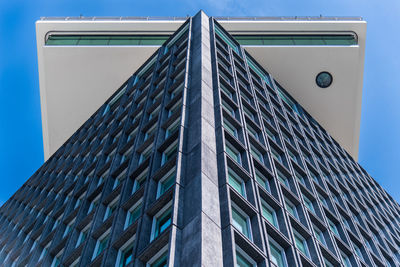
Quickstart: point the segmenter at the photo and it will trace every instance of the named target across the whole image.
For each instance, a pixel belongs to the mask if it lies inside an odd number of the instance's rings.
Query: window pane
[[[271,208],[265,203],[262,203],[262,213],[263,217],[264,217],[272,224],[276,227],[278,227],[278,225],[276,219],[276,215],[275,211]]]
[[[128,265],[133,259],[133,245],[130,245],[129,247],[122,252],[121,256],[120,267],[124,267]]]
[[[161,195],[165,193],[175,182],[175,176],[174,174],[172,175],[160,183],[160,190],[159,195]]]
[[[303,237],[302,237],[297,234],[295,234],[295,239],[296,247],[304,254],[308,256],[308,252],[307,245]]]
[[[278,174],[278,178],[282,183],[288,187],[289,187],[289,183],[288,180],[284,174],[279,171],[276,173]]]
[[[297,216],[297,212],[295,206],[291,204],[287,201],[285,201],[286,207],[290,214],[291,213],[295,218],[299,218]]]
[[[251,267],[254,265],[252,264],[243,256],[237,251],[236,252],[236,267]]]
[[[149,266],[154,267],[166,267],[167,265],[167,263],[168,259],[167,254],[165,254],[162,256],[152,264]]]
[[[314,232],[316,236],[316,237],[322,244],[326,245],[325,240],[323,234],[320,230],[315,227],[314,228]]]
[[[230,123],[225,120],[224,121],[224,127],[227,131],[233,135],[233,136],[238,137],[237,134],[237,129]]]
[[[141,205],[142,207],[141,203],[140,205],[133,210],[134,211],[129,212],[129,221],[128,225],[130,225],[138,219],[140,215],[141,211]]]
[[[259,184],[263,186],[266,190],[270,192],[270,188],[268,180],[262,176],[262,175],[257,172],[256,173],[256,179]]]
[[[271,242],[270,245],[270,251],[271,253],[270,258],[271,262],[272,262],[279,267],[284,267],[283,252],[274,245]]]
[[[171,209],[170,209],[167,211],[162,215],[158,218],[156,220],[156,225],[155,229],[154,238],[155,238],[160,234],[166,229],[170,226],[171,222]]]
[[[247,218],[238,212],[236,209],[232,208],[232,215],[233,223],[234,227],[246,236],[250,238],[248,226],[247,222]]]
[[[230,185],[238,192],[243,196],[245,197],[245,186],[243,180],[238,177],[237,176],[237,175],[232,172],[234,171],[229,171],[228,174],[228,180]]]
[[[240,153],[233,148],[231,146],[227,144],[226,147],[226,151],[228,154],[230,156],[240,164],[241,162],[241,160]]]
[[[335,234],[339,236],[339,234],[336,226],[332,221],[328,219],[329,224],[330,228]]]

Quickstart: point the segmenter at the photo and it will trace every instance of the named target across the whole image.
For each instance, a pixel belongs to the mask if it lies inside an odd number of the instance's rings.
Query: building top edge
[[[363,21],[363,18],[355,16],[354,17],[324,16],[269,16],[258,16],[250,17],[252,16],[239,17],[215,16],[214,18],[218,20],[246,21]],[[131,21],[129,20],[138,21],[155,21],[159,20],[180,21],[186,20],[189,16],[183,17],[167,17],[169,16],[161,17],[153,16],[149,17],[143,16],[112,17],[98,17],[94,16],[90,17],[82,16],[71,16],[69,17],[41,17],[39,21]]]

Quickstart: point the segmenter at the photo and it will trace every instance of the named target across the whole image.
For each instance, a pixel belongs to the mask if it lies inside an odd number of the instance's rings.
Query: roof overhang
[[[223,18],[218,21],[228,31],[233,34],[277,34],[293,33],[298,34],[351,32],[357,35],[358,41],[357,45],[339,46],[297,46],[292,45],[264,46],[245,46],[246,49],[339,143],[357,160],[359,139],[366,29],[366,22],[358,19],[340,20],[307,20],[245,19]],[[172,34],[184,21],[183,19],[165,20],[116,20],[72,20],[59,19],[55,20],[39,20],[36,24],[43,137],[45,159],[49,158],[114,92],[144,61],[156,51],[159,46],[45,46],[45,40],[48,34],[54,32],[94,33],[99,32],[107,32],[151,34]],[[329,71],[333,77],[333,84],[325,89],[319,88],[315,82],[316,75],[322,71]]]

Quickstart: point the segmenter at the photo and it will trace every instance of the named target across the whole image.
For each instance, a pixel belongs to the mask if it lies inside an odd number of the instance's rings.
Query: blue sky
[[[193,15],[202,9],[211,16],[362,16],[367,22],[367,36],[360,140],[359,163],[400,203],[400,181],[398,172],[400,144],[400,73],[400,29],[398,19],[400,12],[400,1],[344,0],[329,1],[325,0],[272,0],[268,1],[250,0],[244,1],[222,0],[184,1],[129,1],[125,0],[71,1],[60,0],[42,1],[13,0],[0,2],[0,177],[0,205],[10,197],[43,163],[43,156],[39,91],[35,31],[35,21],[44,16],[180,16]]]

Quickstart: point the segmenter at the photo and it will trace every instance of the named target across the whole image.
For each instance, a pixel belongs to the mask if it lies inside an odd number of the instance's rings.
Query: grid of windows
[[[275,266],[290,266],[307,265],[313,262],[317,265],[335,266],[340,263],[353,267],[357,260],[364,266],[379,265],[395,266],[400,260],[391,252],[400,250],[400,207],[303,108],[242,48],[214,20],[215,32],[213,36],[214,47],[215,89],[219,91],[215,110],[222,133],[216,141],[227,156],[219,158],[218,165],[225,168],[228,187],[225,193],[220,194],[220,202],[227,203],[226,198],[234,204],[231,209],[233,236],[222,241],[239,243],[243,251],[235,254],[235,261],[238,266],[251,266],[250,259],[258,263],[269,260]],[[367,251],[361,246],[363,238],[371,236]],[[265,247],[269,247],[268,257],[254,251],[262,251]],[[253,238],[243,239],[236,231],[240,232],[246,236],[252,232]],[[225,209],[221,208],[221,218],[226,218]],[[223,256],[227,262],[235,253]],[[344,245],[346,253],[337,253]],[[380,254],[389,256],[389,264]],[[238,198],[233,191],[240,193],[244,198]],[[253,220],[254,216],[260,216],[264,220]],[[263,245],[263,240],[268,240],[268,246]],[[321,252],[321,257],[312,256]],[[265,238],[257,238],[257,233]]]
[[[209,136],[193,137],[187,129],[197,128],[198,120],[191,117],[198,87],[192,88],[190,82],[198,73],[190,69],[196,61],[191,54],[192,41],[192,18],[185,23],[52,157],[0,208],[0,261],[6,265],[103,266],[112,262],[116,266],[164,266],[176,264],[168,262],[175,249],[185,245],[170,246],[168,242],[184,242],[178,224],[185,219],[181,212],[188,203],[191,215],[200,202],[214,212],[221,212],[214,218],[221,218],[222,255],[224,264],[242,266],[366,266],[398,266],[400,262],[400,207],[336,141],[213,19],[209,19],[212,74],[206,83],[214,87],[212,110],[207,114],[214,117],[215,145]],[[198,138],[217,151],[214,159],[211,152],[198,160],[216,160],[216,175],[203,178],[213,171],[203,162],[197,166],[186,165],[191,154],[183,148],[190,147],[190,138]],[[209,198],[219,199],[218,204],[207,205],[208,199],[187,199],[199,191]],[[201,187],[186,194],[179,193],[194,184]],[[216,191],[204,191],[206,183],[217,186]],[[203,146],[204,154],[210,152]]]
[[[165,233],[169,235],[173,217],[170,204],[165,203],[166,199],[171,203],[174,198],[173,190],[180,175],[175,165],[181,150],[180,145],[183,101],[187,76],[187,56],[189,52],[189,21],[170,38],[165,38],[165,44],[131,77],[117,91],[24,185],[0,210],[0,240],[3,249],[0,253],[0,259],[4,264],[32,265],[71,266],[98,266],[113,258],[116,266],[127,266],[137,260],[147,265],[147,258],[157,252],[144,248],[150,243],[166,245],[168,240],[158,238]],[[162,256],[153,261],[150,266],[164,266],[168,260],[168,253],[164,252]],[[18,213],[20,220],[14,220]]]

